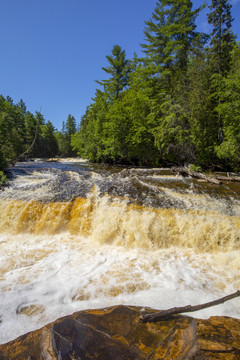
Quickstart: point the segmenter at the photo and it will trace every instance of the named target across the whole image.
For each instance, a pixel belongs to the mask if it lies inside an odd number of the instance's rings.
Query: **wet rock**
[[[36,305],[22,306],[21,305],[16,309],[16,313],[19,314],[24,314],[28,316],[31,316],[36,314],[41,313],[44,311],[44,306],[40,305]]]
[[[105,309],[82,311],[60,319],[40,329],[21,336],[15,340],[0,346],[0,360],[7,360],[15,359],[22,360],[36,360],[40,359],[49,360],[91,359],[116,360],[132,360],[136,359],[167,360],[175,359],[182,360],[202,360],[211,359],[240,360],[240,320],[227,317],[213,317],[207,320],[202,320],[184,316],[178,316],[156,323],[139,323],[140,308],[125,306],[116,306]]]

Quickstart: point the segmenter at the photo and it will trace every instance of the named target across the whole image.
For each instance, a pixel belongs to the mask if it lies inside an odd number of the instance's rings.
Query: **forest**
[[[191,0],[158,0],[151,18],[145,22],[141,57],[134,55],[133,59],[127,59],[125,50],[118,44],[113,45],[111,54],[106,56],[108,66],[102,68],[105,79],[96,81],[97,89],[78,126],[73,116],[69,115],[61,130],[57,131],[50,121],[46,121],[40,112],[33,114],[27,111],[23,99],[15,105],[11,98],[0,96],[0,166],[2,170],[22,153],[29,157],[80,156],[95,162],[143,166],[161,166],[194,164],[195,168],[218,170],[229,170],[240,171],[240,43],[236,41],[237,35],[232,32],[233,18],[231,12],[232,4],[227,0],[212,0],[208,8],[207,20],[212,29],[210,34],[197,32],[196,19],[205,6],[194,9]]]

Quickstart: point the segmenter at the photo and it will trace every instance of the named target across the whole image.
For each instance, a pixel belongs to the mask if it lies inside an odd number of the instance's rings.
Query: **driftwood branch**
[[[155,322],[163,320],[166,320],[169,316],[177,314],[192,312],[198,311],[207,308],[215,306],[223,303],[232,299],[240,296],[240,290],[239,290],[234,293],[221,298],[217,300],[202,304],[193,306],[189,305],[182,307],[175,307],[167,310],[163,310],[159,312],[147,314],[143,314],[139,317],[139,321],[144,323],[149,322]]]

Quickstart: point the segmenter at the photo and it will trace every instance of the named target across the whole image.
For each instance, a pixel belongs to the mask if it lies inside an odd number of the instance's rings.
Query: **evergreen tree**
[[[22,99],[20,99],[19,104],[18,102],[17,107],[19,107],[20,108],[23,115],[26,115],[27,109],[26,105]]]
[[[36,111],[35,115],[36,123],[36,127],[35,131],[37,132],[36,139],[34,146],[33,156],[40,157],[44,157],[45,155],[45,147],[43,135],[45,124],[45,120],[43,115],[38,111]]]
[[[25,134],[26,148],[28,148],[32,143],[35,137],[37,131],[38,133],[39,129],[36,118],[32,113],[28,112],[27,112],[25,116],[25,128],[26,130]],[[30,154],[33,156],[37,156],[37,148],[35,143]]]
[[[70,114],[69,114],[67,119],[66,126],[66,133],[69,139],[76,131],[76,121],[74,117]]]
[[[179,69],[186,73],[190,52],[194,43],[198,40],[203,39],[203,36],[195,31],[196,27],[195,20],[202,7],[192,11],[192,2],[189,0],[158,0],[154,11],[150,20],[145,22],[146,26],[144,33],[147,43],[142,45],[144,52],[148,55],[149,59],[157,65],[157,70],[161,73],[170,75],[175,70]]]
[[[66,122],[67,123],[63,122],[61,132],[56,134],[58,146],[58,148],[61,156],[74,156],[77,154],[76,153],[72,148],[71,144],[71,140],[72,136],[76,133],[76,121],[74,117],[70,114],[69,114]]]
[[[233,19],[231,14],[231,10],[232,6],[228,0],[212,0],[212,4],[208,8],[212,11],[208,14],[208,21],[213,27],[211,35],[211,50],[212,56],[214,60],[214,71],[220,75],[225,75],[228,73],[230,65],[231,52],[233,48],[235,40],[235,37],[232,32],[232,23]]]
[[[190,136],[189,111],[189,88],[188,69],[192,56],[197,53],[206,40],[206,36],[195,31],[196,27],[195,20],[202,7],[192,10],[192,2],[188,0],[158,0],[156,7],[151,19],[146,22],[145,34],[146,44],[142,45],[148,58],[147,64],[154,64],[152,77],[159,79],[160,86],[155,83],[156,91],[152,103],[153,104],[150,116],[152,120],[153,126],[151,131],[154,137],[155,146],[158,148],[160,156],[166,161],[176,163],[181,163],[194,160],[194,148]]]
[[[97,162],[106,162],[109,160],[108,157],[106,147],[108,148],[109,134],[108,124],[106,124],[106,117],[109,107],[108,95],[104,91],[97,90],[95,96],[93,99],[94,102],[88,107],[84,115],[81,120],[80,128],[79,132],[75,133],[72,137],[71,143],[73,147],[77,154],[83,157],[87,157],[89,160]]]
[[[104,90],[109,94],[110,99],[114,99],[118,98],[120,93],[128,83],[128,79],[129,73],[131,69],[131,65],[130,61],[126,59],[126,54],[124,50],[118,45],[114,45],[112,51],[112,55],[106,57],[110,65],[111,66],[105,67],[101,67],[105,72],[110,75],[110,79],[99,81],[95,81],[99,84],[104,86]]]
[[[35,156],[39,157],[54,156],[57,151],[55,134],[54,133],[54,128],[50,122],[45,123],[44,117],[40,112],[36,112],[35,116],[27,110],[25,103],[21,100],[16,105],[10,97],[6,97],[0,96],[0,170],[6,167],[10,161],[17,159],[21,154],[25,153],[25,156]]]
[[[55,129],[51,122],[49,121],[48,120],[46,124],[42,129],[42,134],[44,142],[44,152],[43,156],[46,157],[52,157],[56,155],[58,151],[58,147],[57,142],[55,135]]]
[[[66,128],[64,120],[62,124],[62,129],[56,133],[56,138],[58,146],[58,151],[60,156],[67,156],[66,151],[65,141],[66,135]]]
[[[238,171],[240,170],[240,120],[239,116],[240,112],[240,43],[234,47],[231,56],[232,56],[231,67],[229,73],[227,77],[223,79],[221,86],[221,103],[218,104],[217,110],[221,117],[222,121],[224,140],[220,145],[216,146],[216,152],[219,158],[224,160],[224,165],[229,166],[233,168]]]
[[[230,62],[231,52],[233,48],[235,42],[235,38],[232,32],[232,23],[233,19],[231,15],[231,10],[232,6],[228,0],[212,0],[212,3],[209,8],[211,11],[208,15],[208,21],[213,27],[211,35],[211,40],[210,44],[211,46],[210,51],[212,63],[212,71],[213,75],[212,90],[213,96],[215,99],[215,107],[220,106],[221,102],[221,87],[222,77],[227,75],[230,67]],[[224,141],[223,127],[223,123],[220,112],[215,119],[218,124],[218,138],[219,144]]]
[[[206,46],[207,35],[196,32],[195,20],[202,7],[193,10],[191,0],[158,0],[151,19],[145,23],[145,42],[142,46],[146,56],[142,59],[126,60],[125,51],[118,45],[114,45],[111,56],[107,56],[109,66],[102,68],[109,76],[108,80],[96,81],[103,86],[103,90],[97,90],[92,104],[89,105],[81,121],[80,129],[71,136],[71,145],[78,154],[96,162],[115,162],[146,165],[166,163],[182,164],[195,162],[203,167],[213,167],[217,164],[229,165],[233,168],[237,168],[239,161],[240,138],[239,119],[239,72],[239,47],[235,46],[235,42],[231,30],[231,5],[225,0],[212,0],[208,20],[213,26],[209,46]],[[62,151],[68,153],[67,126],[58,135],[58,142],[62,144]]]
[[[8,161],[13,159],[23,152],[25,148],[24,141],[24,132],[25,128],[24,123],[24,117],[22,111],[20,111],[18,106],[14,105],[13,100],[9,97],[5,98],[0,95],[0,144],[2,153],[4,158]]]
[[[212,71],[208,51],[204,51],[192,59],[192,60],[188,70],[189,85],[188,106],[189,104],[188,119],[190,126],[190,136],[195,149],[195,156],[197,164],[203,167],[207,167],[213,165],[217,160],[214,150],[214,146],[217,145],[218,139],[218,126],[214,112],[214,106],[211,94],[211,81]]]
[[[72,135],[74,135],[76,131],[76,121],[74,117],[70,114],[69,113],[66,123],[66,142],[67,152],[68,156],[75,156],[76,154],[74,150],[72,149],[71,144],[71,139]]]

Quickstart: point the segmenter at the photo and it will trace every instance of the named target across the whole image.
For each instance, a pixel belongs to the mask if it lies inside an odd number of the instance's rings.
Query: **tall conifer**
[[[232,32],[232,23],[233,19],[231,14],[231,10],[232,6],[228,0],[212,0],[212,4],[209,6],[210,12],[208,15],[208,21],[213,27],[211,35],[211,50],[212,56],[214,60],[214,64],[215,72],[217,72],[221,75],[225,75],[229,70],[230,66],[231,52],[233,48],[235,40],[235,37]]]
[[[99,81],[97,80],[96,82],[104,86],[104,89],[108,94],[110,98],[114,99],[118,98],[120,93],[128,83],[128,76],[131,69],[130,61],[126,59],[126,54],[124,50],[118,45],[114,45],[112,51],[112,55],[106,57],[110,65],[111,66],[105,67],[101,67],[105,72],[110,75],[110,79]]]
[[[142,45],[144,51],[154,63],[158,66],[161,73],[164,71],[168,73],[175,69],[179,69],[182,71],[186,72],[190,52],[196,39],[200,39],[200,34],[195,31],[196,27],[195,20],[202,7],[200,7],[193,11],[192,8],[192,2],[189,0],[158,0],[154,11],[150,20],[145,22],[146,26],[145,31],[144,31],[146,43]]]
[[[213,97],[215,97],[215,107],[220,106],[222,101],[221,96],[222,77],[227,75],[230,68],[231,52],[233,48],[235,42],[235,38],[232,32],[232,23],[233,19],[231,15],[231,10],[232,6],[228,0],[213,0],[209,8],[211,11],[208,15],[208,21],[213,27],[210,44],[211,45],[210,52],[212,62],[213,74]],[[222,143],[224,139],[223,127],[223,123],[220,111],[217,116],[218,128],[218,139],[219,143]]]

